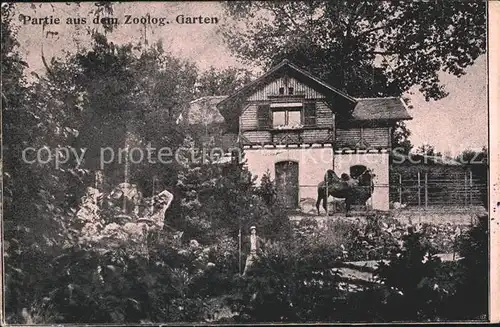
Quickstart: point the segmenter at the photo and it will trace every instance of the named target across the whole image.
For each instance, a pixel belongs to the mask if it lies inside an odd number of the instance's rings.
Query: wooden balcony
[[[257,130],[249,131],[245,131],[240,134],[240,142],[244,145],[290,145],[313,144],[333,144],[334,140],[333,128],[312,128],[305,127],[301,128],[285,129],[286,128],[278,129]]]

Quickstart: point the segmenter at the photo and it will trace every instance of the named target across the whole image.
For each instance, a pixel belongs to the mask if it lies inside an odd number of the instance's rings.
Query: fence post
[[[469,190],[470,200],[470,204],[472,207],[473,203],[473,181],[472,170],[469,170],[469,178],[470,186],[469,184],[470,188]]]
[[[101,190],[103,189],[104,181],[104,171],[102,170],[97,170],[95,173],[95,188],[99,190]]]
[[[397,174],[399,175],[399,190],[398,188],[399,194],[399,203],[402,204],[402,178],[401,174]]]
[[[467,173],[465,173],[464,178],[464,205],[467,206]]]
[[[328,203],[329,192],[328,187],[328,173],[325,180],[325,203],[326,213],[326,217],[328,217],[329,216]]]
[[[420,176],[420,171],[418,171],[417,174],[417,180],[418,184],[417,188],[418,192],[418,205],[420,208],[421,204],[421,198],[420,191],[421,187]]]
[[[425,172],[424,188],[425,198],[425,208],[427,211],[428,205],[428,174],[429,173]]]

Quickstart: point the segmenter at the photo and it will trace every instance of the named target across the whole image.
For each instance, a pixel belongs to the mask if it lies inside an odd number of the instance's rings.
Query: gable
[[[315,77],[308,72],[298,67],[286,60],[285,60],[263,75],[220,102],[217,106],[229,125],[237,124],[238,119],[245,105],[253,97],[259,98],[265,96],[267,101],[268,95],[278,95],[279,88],[279,84],[284,83],[284,79],[293,80],[305,93],[309,93],[312,96],[317,95],[321,98],[326,98],[330,103],[335,103],[337,107],[349,112],[353,110],[357,102],[355,99]],[[268,94],[264,93],[266,90],[271,92]]]
[[[292,89],[293,95],[303,96],[307,99],[321,99],[325,98],[325,95],[316,89],[304,83],[293,77],[285,76],[280,76],[273,80],[262,86],[256,91],[248,96],[247,101],[262,101],[267,100],[269,95],[279,95],[280,89],[281,87],[285,95],[288,94],[290,87]]]
[[[239,124],[239,120],[248,104],[263,102],[281,102],[285,99],[289,101],[296,97],[299,103],[304,99],[319,99],[318,103],[325,103],[330,110],[335,110],[337,121],[345,126],[352,124],[356,126],[373,123],[394,124],[396,121],[412,119],[407,110],[405,103],[398,97],[372,98],[364,98],[356,99],[331,86],[306,71],[285,60],[257,79],[225,98],[221,99],[216,106],[230,129],[236,130]],[[293,87],[293,95],[289,95],[288,87]],[[284,89],[280,93],[280,88]]]

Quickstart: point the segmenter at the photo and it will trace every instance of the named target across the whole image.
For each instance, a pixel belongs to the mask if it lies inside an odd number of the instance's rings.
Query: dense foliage
[[[234,1],[226,3],[227,13],[236,20],[233,24],[230,20],[223,29],[228,44],[237,56],[247,61],[260,62],[268,68],[286,58],[308,69],[316,76],[356,97],[397,96],[417,85],[427,98],[438,99],[448,95],[441,84],[438,73],[442,70],[458,76],[463,75],[466,67],[472,64],[486,49],[486,7],[484,1],[471,1],[461,2],[437,1],[431,5],[425,2],[315,1],[304,2]]]
[[[58,59],[44,60],[48,73],[26,78],[26,64],[17,51],[16,34],[12,27],[12,5],[2,6],[2,87],[4,248],[7,322],[12,323],[109,323],[230,321],[235,322],[342,320],[389,321],[397,319],[447,319],[476,318],[484,314],[487,289],[487,225],[483,222],[463,235],[459,249],[463,260],[448,266],[433,257],[434,253],[451,251],[451,227],[422,226],[416,233],[390,219],[375,214],[362,221],[328,221],[324,227],[311,218],[294,227],[276,200],[276,188],[269,175],[263,175],[257,187],[256,180],[238,160],[225,164],[194,162],[190,153],[200,145],[174,123],[179,114],[196,96],[225,94],[249,80],[248,72],[231,69],[200,74],[193,63],[175,57],[158,44],[148,47],[137,44],[115,45],[95,30],[91,32],[92,45]],[[443,4],[456,28],[431,35],[423,27],[440,31],[448,25],[440,23],[433,10],[418,4],[399,4],[399,10],[366,3],[360,7],[312,2],[322,6],[326,13],[342,18],[336,21],[317,19],[310,27],[326,32],[321,24],[349,24],[356,39],[337,41],[338,25],[319,39],[307,37],[292,38],[285,28],[286,50],[276,48],[280,43],[269,37],[277,30],[262,28],[265,37],[249,43],[250,49],[242,48],[241,37],[235,37],[232,44],[245,57],[270,63],[289,55],[302,64],[314,62],[330,83],[343,67],[341,83],[353,81],[347,88],[353,95],[374,94],[391,95],[418,83],[433,98],[443,96],[435,75],[443,67],[458,75],[483,51],[481,4]],[[88,204],[88,186],[95,186],[95,170],[100,147],[143,146],[183,148],[180,161],[170,165],[138,164],[130,166],[128,178],[139,186],[147,197],[166,189],[174,193],[174,201],[165,216],[163,230],[151,232],[138,223],[128,230],[119,223],[119,213],[106,209],[100,197]],[[359,82],[351,78],[355,67],[370,69],[374,57],[360,58],[360,51],[375,51],[357,46],[356,41],[402,54],[394,77],[375,67],[375,79]],[[26,164],[22,159],[22,151],[26,147],[88,148],[88,160],[80,167],[75,157],[55,169],[54,162]],[[354,293],[347,288],[349,281],[339,270],[346,261],[391,259],[376,272],[384,284],[369,282]],[[460,42],[466,49],[454,59],[442,63],[446,47],[436,49],[438,58],[429,65],[405,50],[421,33],[425,42]],[[249,247],[248,228],[254,224],[265,244],[249,276],[240,277]],[[101,191],[106,194],[125,178],[122,164],[106,166]],[[311,4],[256,4],[269,7],[282,20],[294,10],[302,10]],[[345,10],[375,24],[372,28],[345,16]],[[400,13],[404,16],[424,13],[424,20],[417,22],[395,17]],[[235,14],[247,13],[246,5],[232,4]],[[112,9],[112,5],[98,2],[95,13]],[[469,33],[463,29],[468,22],[475,26]],[[417,55],[430,49],[424,46],[413,54]],[[400,309],[403,302],[414,311]],[[395,30],[384,24],[400,24]],[[453,305],[462,309],[458,313],[450,309]],[[474,306],[463,305],[473,298]],[[82,209],[87,220],[81,224]],[[401,38],[401,45],[389,42]],[[378,41],[379,31],[386,35]],[[464,15],[453,14],[460,9]]]
[[[286,242],[269,244],[249,278],[240,282],[241,299],[236,300],[236,307],[239,312],[238,319],[242,321],[263,321],[286,322],[327,321],[335,307],[331,306],[342,293],[339,288],[340,274],[333,269],[337,258],[330,256],[319,247],[315,247],[311,244],[305,245],[300,245],[296,242]]]
[[[338,1],[277,2],[273,1],[225,1],[226,13],[234,20],[228,20],[221,29],[226,42],[234,54],[241,59],[252,64],[259,63],[264,69],[268,69],[282,60],[287,59],[306,69],[331,85],[355,97],[401,96],[406,92],[417,88],[428,99],[440,99],[449,95],[439,77],[442,71],[458,76],[465,74],[466,68],[474,63],[476,59],[486,51],[486,3],[482,1],[452,1],[440,0],[432,3],[413,1]],[[399,122],[393,130],[393,146],[399,153],[406,154],[413,148],[409,138],[410,132],[403,122]]]
[[[429,229],[419,225],[405,226],[399,235],[387,233],[383,226],[387,218],[379,217],[370,217],[367,225],[341,221],[331,221],[322,226],[314,220],[303,220],[295,228],[295,236],[284,241],[268,244],[249,278],[241,280],[238,287],[233,290],[235,299],[230,302],[238,312],[237,321],[252,322],[279,321],[285,322],[346,321],[380,322],[397,321],[439,321],[469,319],[484,319],[486,314],[487,248],[486,225],[483,221],[460,236],[460,244],[466,245],[459,255],[464,256],[460,261],[443,261],[439,258]],[[371,255],[373,247],[368,244],[360,245],[360,239],[364,243],[366,234],[379,235],[386,232],[387,239],[373,238],[386,250],[377,258],[379,262],[374,271],[366,267],[359,269],[373,272],[374,280],[370,282],[362,282],[344,274],[343,267],[352,268],[350,261],[361,254],[350,252],[356,250],[365,255]],[[465,296],[465,287],[470,291],[475,287],[475,291],[471,293],[472,299],[480,301],[477,305],[470,305]],[[349,247],[354,243],[362,246],[360,250]]]
[[[197,97],[208,96],[227,96],[233,93],[240,88],[251,82],[253,75],[249,70],[232,68],[228,68],[223,70],[218,70],[211,66],[210,69],[201,74],[198,79],[197,90]]]
[[[219,166],[215,165],[197,166],[187,165],[185,171],[179,172],[179,192],[186,192],[179,206],[179,212],[170,212],[168,216],[176,215],[176,219],[166,219],[166,230],[144,234],[140,225],[115,223],[121,213],[102,209],[100,202],[80,206],[71,226],[77,225],[78,217],[85,215],[86,221],[83,227],[68,230],[65,244],[56,256],[36,249],[20,253],[22,260],[9,247],[6,258],[8,263],[7,279],[10,320],[14,322],[112,322],[116,323],[150,321],[204,321],[210,319],[210,314],[214,309],[210,303],[211,299],[232,293],[235,286],[234,280],[239,274],[237,250],[239,228],[247,230],[251,223],[264,230],[266,226],[280,224],[285,227],[288,222],[286,216],[276,214],[259,195],[261,189],[255,186],[251,177],[240,165]],[[270,238],[276,240],[284,236],[279,233],[267,233]],[[249,242],[245,236],[244,247]]]
[[[463,269],[461,273],[462,277],[459,282],[456,291],[457,296],[455,306],[461,309],[453,312],[458,315],[456,311],[461,311],[461,316],[467,319],[473,319],[479,317],[485,318],[487,314],[488,299],[489,283],[489,246],[488,217],[484,216],[479,219],[479,223],[471,228],[460,238],[459,245],[459,252],[462,258],[460,265]]]

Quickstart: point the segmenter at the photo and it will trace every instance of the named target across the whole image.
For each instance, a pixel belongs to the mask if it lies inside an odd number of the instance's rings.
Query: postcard
[[[427,323],[491,323],[500,321],[499,131],[499,28],[500,6],[496,1],[291,1],[6,3],[2,4],[1,90],[2,94],[2,323],[7,325],[198,324]]]

